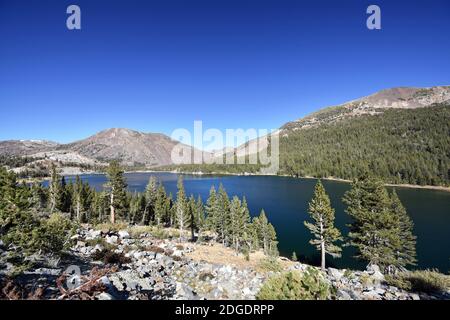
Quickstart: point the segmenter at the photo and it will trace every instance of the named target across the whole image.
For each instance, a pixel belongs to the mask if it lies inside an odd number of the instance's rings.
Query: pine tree
[[[201,239],[202,237],[202,232],[204,231],[205,227],[205,210],[202,199],[199,195],[195,204],[195,213],[196,217],[197,225],[198,238]]]
[[[272,224],[269,223],[264,210],[261,210],[260,216],[253,218],[253,224],[258,238],[258,242],[260,246],[262,246],[263,250],[266,255],[277,255],[277,239],[275,230]]]
[[[65,212],[66,213],[70,212],[71,202],[71,195],[70,188],[67,186],[66,181],[64,175],[61,179],[61,186],[60,191],[59,202],[58,207],[61,212]]]
[[[207,230],[211,231],[216,232],[218,223],[217,218],[218,220],[219,211],[217,195],[214,185],[210,189],[209,196],[207,200],[207,202],[205,206],[206,216],[205,226]]]
[[[230,201],[228,196],[225,190],[221,184],[220,184],[217,197],[218,205],[218,209],[216,219],[216,231],[223,245],[227,245],[229,236],[228,232],[231,224],[230,217]]]
[[[157,188],[157,192],[155,202],[155,215],[156,225],[159,226],[164,222],[166,222],[169,214],[169,210],[167,210],[171,208],[167,208],[167,197],[166,192],[164,187],[161,183]]]
[[[33,216],[31,211],[32,203],[32,197],[31,190],[26,186],[20,186],[17,184],[16,175],[0,166],[0,238],[6,243],[14,243],[14,244],[25,248],[29,247],[31,239],[32,231],[37,225],[37,221]]]
[[[183,239],[183,236],[184,228],[186,224],[186,220],[188,219],[187,205],[187,201],[183,183],[182,175],[178,178],[177,187],[178,191],[177,193],[177,197],[176,201],[175,208],[176,219],[180,233],[180,243]]]
[[[238,251],[239,252],[241,244],[245,241],[247,231],[247,227],[250,218],[248,214],[248,210],[246,210],[246,204],[244,205],[242,204],[240,199],[236,196],[234,196],[231,202],[230,207],[230,230],[229,232],[232,244],[232,245],[237,255]]]
[[[76,176],[76,179],[73,188],[73,200],[75,217],[78,222],[83,222],[83,209],[84,207],[83,202],[84,194],[83,185],[81,180],[79,176]]]
[[[109,166],[107,172],[108,182],[106,186],[109,188],[110,206],[110,221],[114,224],[118,215],[124,214],[127,207],[127,195],[126,190],[127,186],[123,174],[124,174],[123,170],[117,161],[112,161]]]
[[[343,240],[340,231],[334,226],[335,212],[331,205],[330,200],[320,180],[316,184],[313,197],[309,204],[309,209],[308,211],[314,223],[304,222],[305,225],[315,237],[309,242],[313,245],[321,252],[321,267],[324,272],[325,269],[325,255],[328,254],[334,257],[341,257],[341,248],[334,244],[337,240]]]
[[[404,213],[400,202],[396,198],[396,196],[390,197],[382,182],[364,175],[359,179],[353,182],[351,190],[346,193],[343,200],[348,207],[346,211],[352,219],[350,226],[349,239],[349,244],[353,246],[357,249],[357,257],[371,264],[379,265],[385,272],[402,267],[413,262],[413,251],[411,251],[411,246],[415,240],[412,234],[412,224]],[[406,248],[409,248],[405,256],[400,252]]]
[[[416,237],[413,233],[413,229],[414,225],[411,219],[407,213],[398,196],[395,190],[391,193],[391,206],[394,216],[398,218],[399,234],[398,239],[399,241],[397,249],[395,250],[396,258],[396,266],[399,268],[403,268],[409,265],[413,266],[416,265]]]
[[[106,216],[107,216],[109,201],[108,200],[108,195],[104,192],[94,192],[93,200],[91,204],[91,210],[94,220],[93,222],[102,222],[104,221]]]
[[[59,198],[61,194],[60,190],[61,192],[60,178],[57,172],[56,168],[54,164],[52,164],[51,169],[51,179],[49,185],[49,207],[50,213],[51,213],[55,212],[58,208],[59,202]]]
[[[193,242],[195,239],[195,233],[198,229],[197,220],[197,211],[195,198],[192,194],[189,198],[187,205],[187,224],[186,226],[190,229],[191,235],[191,241]]]
[[[154,220],[155,210],[155,205],[157,194],[157,181],[155,177],[151,176],[145,190],[145,207],[144,214],[142,219],[142,223],[143,225],[147,225],[151,222],[150,221]]]

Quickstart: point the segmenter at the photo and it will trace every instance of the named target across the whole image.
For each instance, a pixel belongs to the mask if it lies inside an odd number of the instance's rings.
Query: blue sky
[[[194,120],[201,120],[206,128],[275,128],[325,106],[337,104],[390,87],[450,85],[450,1],[373,1],[347,0],[342,1],[228,0],[93,1],[75,0],[8,1],[0,0],[0,139],[44,139],[67,142],[83,138],[109,127],[125,127],[148,132],[162,132],[170,135],[175,128],[192,129]],[[79,4],[82,14],[82,30],[70,31],[66,28],[66,7],[71,4]],[[382,15],[382,30],[369,31],[366,27],[366,8],[371,4],[380,5]]]

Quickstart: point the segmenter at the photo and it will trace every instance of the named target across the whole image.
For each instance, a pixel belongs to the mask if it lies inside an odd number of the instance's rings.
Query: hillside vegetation
[[[424,185],[449,185],[450,161],[450,105],[436,105],[431,107],[408,110],[390,109],[378,115],[366,115],[355,118],[351,118],[302,130],[285,130],[281,139],[280,148],[280,173],[298,176],[333,177],[348,179],[353,179],[367,171],[389,183],[400,183]]]

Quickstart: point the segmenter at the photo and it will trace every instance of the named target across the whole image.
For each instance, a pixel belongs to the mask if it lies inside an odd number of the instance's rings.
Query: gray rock
[[[106,240],[107,243],[112,244],[117,244],[118,240],[118,236],[114,235],[110,236],[106,236],[105,240]]]
[[[414,300],[420,300],[420,296],[417,294],[411,293],[413,294],[410,294],[411,299]]]
[[[199,298],[196,292],[189,286],[183,283],[177,283],[176,293],[183,299],[186,300],[199,300]]]
[[[98,244],[92,249],[91,253],[92,251],[92,253],[102,251],[104,249],[102,245]]]
[[[85,247],[86,245],[87,244],[83,241],[79,241],[81,240],[77,241],[76,246],[78,248]]]
[[[367,267],[367,271],[373,280],[375,280],[376,283],[379,283],[385,280],[384,276],[381,272],[379,267],[376,265],[372,264]]]
[[[352,300],[352,296],[346,291],[341,289],[338,289],[336,293],[336,295],[339,301],[340,300]]]
[[[122,239],[128,239],[130,238],[130,234],[125,230],[122,230],[118,232],[119,237]]]
[[[25,271],[24,274],[33,274],[45,276],[57,276],[61,274],[61,269],[40,268],[39,268],[32,271]]]
[[[140,291],[144,290],[149,291],[153,289],[153,281],[151,281],[147,278],[142,278],[137,271],[131,270],[124,271],[118,272],[109,276],[110,281],[115,288],[120,291]]]
[[[344,274],[343,272],[337,269],[333,268],[328,268],[327,273],[328,271],[328,275],[335,279],[339,281],[343,276]]]
[[[95,297],[99,300],[112,300],[115,298],[109,294],[105,292],[103,292],[98,295]]]

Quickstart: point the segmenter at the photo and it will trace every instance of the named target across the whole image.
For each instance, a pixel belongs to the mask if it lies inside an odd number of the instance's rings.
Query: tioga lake
[[[307,208],[313,192],[316,179],[304,179],[270,176],[231,176],[191,175],[183,175],[187,195],[200,195],[205,202],[208,197],[210,188],[213,184],[217,189],[221,182],[231,198],[234,194],[240,197],[246,196],[252,217],[258,215],[263,208],[276,230],[279,242],[280,255],[290,257],[295,250],[300,261],[311,263],[317,263],[318,255],[314,248],[308,243],[311,235],[302,222],[308,218]],[[403,204],[414,221],[414,233],[417,237],[418,268],[436,268],[443,272],[447,273],[450,269],[450,192],[422,189],[416,189],[396,187],[397,192]],[[346,236],[347,230],[346,224],[351,221],[344,210],[345,206],[342,202],[343,195],[350,187],[349,183],[324,180],[323,184],[331,199],[332,205],[336,211],[336,225]],[[176,186],[178,175],[173,173],[125,173],[129,190],[143,192],[150,176],[154,175],[165,187],[167,192],[176,195]],[[362,268],[366,265],[353,258],[353,251],[351,247],[345,247],[341,258],[337,259],[328,258],[328,265],[340,268]],[[82,180],[87,182],[98,190],[101,190],[107,179],[104,175],[82,175]],[[67,177],[69,182],[74,177]]]

